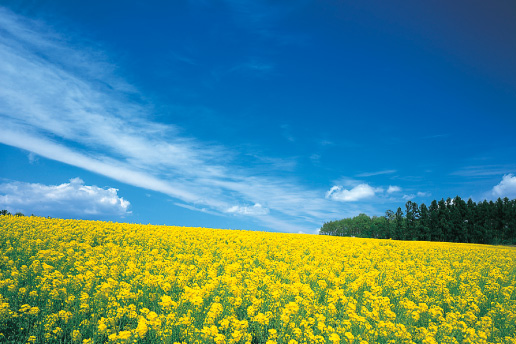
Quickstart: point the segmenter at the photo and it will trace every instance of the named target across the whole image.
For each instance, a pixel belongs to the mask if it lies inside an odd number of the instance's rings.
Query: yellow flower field
[[[126,224],[31,217],[0,216],[0,343],[261,343],[265,344],[284,343],[516,343],[516,248],[442,243],[411,242],[228,230]]]

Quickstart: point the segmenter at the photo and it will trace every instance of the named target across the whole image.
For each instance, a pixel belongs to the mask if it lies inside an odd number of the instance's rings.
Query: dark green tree
[[[433,200],[429,208],[429,225],[430,237],[432,241],[437,241],[442,240],[442,230],[440,226],[439,219],[439,206],[436,200]]]
[[[371,226],[371,218],[367,215],[363,213],[362,213],[352,219],[352,223],[351,228],[352,226],[351,234],[352,236],[361,237],[368,237]]]
[[[473,237],[474,235],[475,228],[476,214],[476,203],[470,198],[467,203],[466,206],[465,224],[464,228],[465,232],[465,242],[475,242]]]
[[[450,227],[450,241],[457,242],[465,242],[465,223],[464,221],[466,217],[466,203],[458,196],[456,196],[448,207],[449,211],[450,221],[449,229]]]
[[[504,236],[508,244],[512,244],[512,245],[516,244],[516,199],[511,201],[504,199],[504,203],[506,203],[505,214],[505,222],[504,220],[505,225]]]
[[[458,196],[453,199],[433,200],[428,208],[423,203],[419,207],[416,202],[408,201],[405,205],[406,215],[399,206],[395,214],[390,210],[385,211],[385,216],[372,218],[363,213],[351,218],[327,222],[321,227],[320,234],[343,236],[350,236],[374,238],[390,238],[400,240],[420,240],[466,242],[486,244],[516,244],[516,200],[498,199],[494,202],[485,200],[476,204],[471,198],[466,202]],[[8,211],[1,211],[0,215],[8,215]],[[24,216],[20,213],[15,215]]]
[[[386,232],[385,231],[386,238],[392,238],[394,237],[395,227],[395,213],[391,210],[387,210],[384,217],[385,217],[387,221],[387,225]]]
[[[504,236],[505,230],[505,205],[502,199],[498,198],[495,203],[493,211],[494,218],[493,220],[495,236],[499,243],[504,243],[505,235]]]
[[[475,209],[474,216],[474,223],[472,237],[473,242],[484,244],[489,242],[487,236],[490,220],[488,219],[489,209],[489,202],[485,201],[478,203]]]
[[[405,226],[404,215],[402,210],[400,206],[398,209],[396,213],[395,212],[394,224],[394,228],[393,239],[402,240],[405,236]]]
[[[450,236],[449,213],[449,209],[446,202],[442,198],[438,203],[438,219],[439,223],[438,225],[441,230],[441,237],[437,240],[440,241],[450,241],[451,235]],[[451,203],[451,199],[449,198],[448,197],[449,202],[447,203]]]
[[[426,205],[424,203],[420,205],[419,214],[419,220],[417,224],[418,240],[422,240],[427,241],[431,240],[430,221],[430,216],[429,211]]]
[[[406,210],[405,215],[405,228],[404,235],[401,239],[408,240],[414,240],[416,235],[416,223],[415,216],[413,212],[413,204],[410,200],[406,202],[405,206]]]
[[[385,239],[389,238],[389,223],[387,218],[382,216],[378,217],[376,217],[376,216],[372,218],[371,231],[374,238]]]

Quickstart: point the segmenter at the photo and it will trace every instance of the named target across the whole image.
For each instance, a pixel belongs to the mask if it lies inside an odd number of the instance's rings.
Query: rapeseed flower
[[[412,242],[191,228],[22,217],[0,216],[0,333],[0,342],[5,341],[6,328],[10,328],[9,340],[22,343],[67,342],[88,344],[114,342],[249,344],[254,342],[274,344],[395,343],[512,343],[516,341],[516,248],[464,244]]]

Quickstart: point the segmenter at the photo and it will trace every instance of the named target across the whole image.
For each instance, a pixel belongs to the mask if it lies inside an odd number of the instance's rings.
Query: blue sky
[[[418,203],[455,196],[477,200],[516,196],[516,4],[512,1],[353,2],[349,1],[196,1],[160,2],[74,1],[2,1],[0,14],[0,208],[45,216],[173,225],[315,233],[324,222],[365,213],[372,216],[404,205],[408,199]]]

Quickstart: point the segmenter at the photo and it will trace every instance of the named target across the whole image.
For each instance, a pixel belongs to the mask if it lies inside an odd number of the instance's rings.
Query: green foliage
[[[5,210],[0,210],[0,216],[2,216],[13,215],[9,211],[4,209]],[[25,216],[24,214],[20,212],[16,212],[14,215],[15,216]]]
[[[476,203],[470,199],[467,202],[458,197],[432,201],[428,208],[424,203],[419,206],[415,202],[409,201],[405,204],[405,214],[400,206],[395,213],[388,209],[383,217],[370,217],[365,214],[361,214],[355,217],[325,223],[320,230],[321,235],[349,236],[371,238],[389,238],[399,240],[413,240],[459,242],[489,244],[516,244],[516,200],[511,200],[507,198]]]

